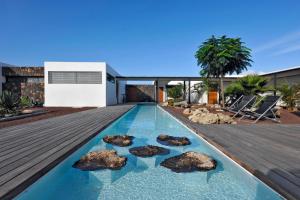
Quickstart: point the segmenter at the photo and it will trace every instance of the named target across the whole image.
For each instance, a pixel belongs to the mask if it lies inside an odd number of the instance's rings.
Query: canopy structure
[[[188,82],[188,97],[187,99],[189,104],[191,101],[191,89],[190,91],[191,85],[191,81],[201,81],[205,79],[203,77],[199,77],[179,76],[116,76],[115,78],[118,85],[119,80],[120,81],[152,81],[154,82],[155,92],[155,101],[158,102],[158,88],[159,82],[181,81],[183,81],[183,88],[185,92],[186,90],[186,82]],[[224,82],[231,82],[237,79],[237,77],[225,77],[224,80]],[[212,81],[215,82],[219,81],[219,79],[217,78],[208,78]],[[120,91],[116,90],[116,94],[117,96],[119,95],[118,92]],[[186,95],[184,92],[184,96]]]
[[[193,77],[175,76],[116,76],[116,80],[136,81],[200,81],[204,79],[204,77]],[[236,80],[236,77],[225,77],[224,80],[230,82]],[[217,78],[208,78],[212,81],[219,81],[219,79]]]

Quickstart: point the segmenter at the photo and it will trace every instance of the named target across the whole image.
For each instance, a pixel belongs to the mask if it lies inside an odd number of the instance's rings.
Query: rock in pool
[[[173,171],[178,173],[183,172],[204,171],[215,169],[216,167],[217,162],[213,159],[207,155],[205,154],[190,151],[180,155],[169,158],[163,161],[160,165],[170,169]]]
[[[143,157],[150,157],[156,155],[164,155],[169,154],[169,150],[165,148],[157,146],[149,145],[145,146],[135,147],[129,149],[129,152],[132,154],[136,156]]]
[[[157,137],[157,141],[162,144],[170,146],[182,146],[189,145],[191,144],[190,140],[186,137],[177,137],[161,134]]]
[[[132,144],[132,140],[135,138],[133,136],[123,135],[117,135],[111,136],[107,135],[109,136],[105,136],[103,139],[104,142],[119,146],[123,147],[126,146],[130,146]]]
[[[127,159],[126,157],[118,156],[116,151],[114,150],[102,150],[104,151],[90,152],[72,165],[74,166],[72,167],[80,169],[84,171],[89,171],[105,169],[109,169],[116,170],[121,169],[124,165],[125,167]]]

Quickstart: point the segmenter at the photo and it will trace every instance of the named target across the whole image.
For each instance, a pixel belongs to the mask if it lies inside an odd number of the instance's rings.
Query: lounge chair
[[[225,102],[225,106],[228,107],[230,107],[237,103],[241,98],[243,95],[237,97],[235,96],[229,96],[227,101]]]
[[[240,119],[240,120],[244,118],[245,117],[257,119],[252,123],[255,123],[262,118],[270,119],[271,120],[276,122],[280,122],[277,118],[275,112],[276,112],[274,109],[277,103],[281,98],[281,96],[267,96],[263,101],[263,102],[256,110],[252,111],[247,111],[245,110],[241,112],[242,116]]]
[[[252,107],[256,100],[256,96],[253,95],[245,96],[244,95],[239,98],[227,109],[226,110],[230,112],[235,113],[233,117],[235,117],[240,114],[243,110],[247,108],[250,109]]]

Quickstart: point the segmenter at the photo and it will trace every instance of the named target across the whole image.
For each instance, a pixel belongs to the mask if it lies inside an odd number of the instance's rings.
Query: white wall
[[[191,102],[196,103],[208,103],[208,95],[207,91],[203,90],[199,92],[201,93],[193,92],[193,88],[195,84],[198,84],[202,82],[203,81],[191,81]]]
[[[191,81],[191,102],[194,103],[207,103],[208,101],[208,93],[205,91],[204,91],[200,93],[193,92],[193,88],[195,84],[201,83],[201,81]],[[183,81],[171,81],[167,84],[170,85],[176,85],[180,83],[183,84]],[[188,81],[186,81],[186,100],[188,100]]]
[[[45,71],[45,104],[43,105],[50,107],[101,107],[106,106],[106,63],[102,62],[44,62]],[[48,71],[93,71],[102,72],[102,84],[48,84]]]
[[[114,105],[118,103],[116,102],[122,103],[123,95],[121,94],[125,94],[125,89],[126,81],[119,81],[119,94],[117,98],[116,93],[116,86],[117,86],[116,82],[114,83],[107,81],[106,82],[106,97],[107,105]],[[119,73],[114,70],[111,66],[107,64],[106,67],[106,72],[115,77],[120,75]],[[118,97],[118,102],[117,100]]]

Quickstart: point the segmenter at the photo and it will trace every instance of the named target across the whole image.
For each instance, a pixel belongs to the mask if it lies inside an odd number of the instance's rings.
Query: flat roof
[[[200,77],[184,76],[116,76],[116,79],[119,80],[136,81],[174,81],[200,81],[205,78],[204,77]],[[224,81],[232,81],[237,79],[237,77],[224,77]],[[217,81],[220,79],[216,78],[208,78],[213,81]]]
[[[280,73],[285,72],[296,70],[299,70],[300,68],[300,66],[294,66],[296,67],[292,67],[284,69],[274,71],[260,74],[259,75],[263,76],[268,75]]]

